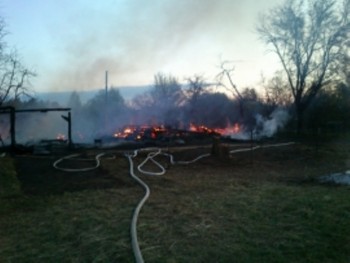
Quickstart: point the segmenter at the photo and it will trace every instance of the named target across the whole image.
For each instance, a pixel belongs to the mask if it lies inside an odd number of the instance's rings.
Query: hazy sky
[[[258,21],[258,14],[276,5],[280,0],[146,0],[0,0],[0,15],[5,19],[10,35],[6,37],[9,45],[17,48],[26,66],[35,70],[38,75],[32,82],[35,90],[40,91],[67,90],[87,90],[104,87],[105,71],[109,70],[109,84],[116,86],[152,84],[154,74],[161,72],[175,76],[181,81],[196,74],[202,75],[210,82],[219,71],[218,66],[223,59],[235,61],[234,81],[241,87],[252,85],[259,81],[261,73],[270,74],[277,68],[275,56],[266,52],[267,47],[259,41],[255,28]]]

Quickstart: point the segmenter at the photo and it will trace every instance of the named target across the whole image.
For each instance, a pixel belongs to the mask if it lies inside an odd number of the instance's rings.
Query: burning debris
[[[140,142],[168,143],[183,144],[203,142],[207,141],[211,143],[213,138],[220,138],[234,140],[240,140],[244,141],[251,140],[252,138],[249,132],[243,124],[236,123],[232,125],[229,125],[225,128],[214,128],[203,125],[197,125],[193,123],[190,123],[187,128],[181,129],[163,125],[127,125],[117,131],[113,134],[113,138],[119,141]],[[98,141],[102,144],[102,139]]]
[[[17,131],[11,133],[10,125],[3,125],[0,119],[0,131],[3,141],[15,138],[19,144],[37,143],[42,139],[53,139],[67,142],[71,146],[73,140],[75,146],[112,146],[125,143],[176,144],[183,144],[205,142],[211,142],[214,136],[229,140],[258,140],[265,137],[270,137],[284,125],[289,117],[285,110],[276,110],[268,116],[259,114],[268,110],[256,101],[250,101],[244,115],[239,113],[237,101],[231,100],[223,93],[214,93],[203,90],[199,93],[186,92],[175,80],[162,77],[158,77],[154,89],[127,104],[116,89],[111,89],[105,92],[98,93],[96,97],[83,106],[72,99],[69,108],[42,108],[19,110],[14,110],[17,120],[12,123],[16,123]],[[69,111],[68,116],[64,116],[59,112],[48,113],[48,111],[63,111]],[[63,132],[65,124],[62,119],[68,123],[68,132]],[[12,110],[4,109],[4,113],[8,115]],[[122,126],[127,123],[132,123],[133,125]],[[71,117],[70,108],[74,109]],[[32,114],[33,110],[39,114]],[[74,119],[74,126],[70,121]]]
[[[35,123],[30,125],[33,135],[37,135],[46,130],[49,130],[53,128],[52,125],[44,125],[48,127],[42,127],[44,123],[42,121],[43,119],[47,119],[47,113],[52,112],[59,116],[60,113],[61,112],[68,112],[68,116],[60,115],[67,123],[68,129],[68,141],[64,134],[60,132],[57,135],[56,139],[50,140],[40,140],[40,144],[42,143],[47,144],[52,141],[56,142],[57,140],[61,144],[62,142],[72,148],[71,123],[71,108],[44,108],[22,109],[16,109],[11,106],[5,107],[0,107],[0,115],[9,115],[9,121],[5,123],[8,127],[10,140],[11,140],[11,149],[14,150],[19,147],[17,146],[18,141],[26,140],[27,144],[30,140],[32,136],[28,136],[30,128],[24,124],[26,124],[31,121]],[[39,146],[39,151],[40,152],[44,152],[43,147]],[[56,123],[50,120],[48,123],[52,124]],[[0,137],[4,133],[1,128],[1,132]],[[3,141],[1,138],[2,146],[5,146]],[[42,115],[44,115],[46,118],[42,118]],[[37,138],[37,136],[33,136],[32,138]],[[41,118],[38,118],[39,114]],[[23,137],[27,137],[24,140]],[[38,145],[36,142],[35,145]],[[3,127],[6,125],[2,125]]]
[[[96,147],[111,147],[126,143],[140,143],[159,145],[164,144],[174,144],[178,145],[207,142],[211,143],[214,137],[233,140],[253,140],[265,137],[271,137],[279,128],[283,126],[288,118],[288,114],[281,110],[273,112],[269,118],[264,118],[260,115],[256,115],[256,124],[254,129],[248,129],[246,125],[237,122],[233,124],[229,124],[223,128],[209,127],[205,125],[191,122],[185,128],[183,124],[181,129],[177,127],[173,127],[169,125],[127,125],[111,134],[102,136],[95,137],[94,141]],[[70,141],[64,132],[57,132],[55,138],[51,139],[43,139],[32,145],[36,145],[35,152],[40,153],[48,152],[57,145],[61,146],[66,144]],[[81,134],[82,138],[82,132],[73,132]],[[70,125],[69,130],[70,133]]]
[[[56,137],[56,140],[63,141],[67,141],[65,134],[61,133],[58,133]]]
[[[157,125],[153,126],[149,125],[129,125],[124,127],[118,131],[113,134],[114,138],[118,140],[140,142],[148,142],[167,143],[171,142],[177,144],[183,144],[189,141],[196,141],[196,139],[206,139],[210,138],[214,135],[220,135],[212,129],[211,129],[202,125],[198,126],[191,124],[188,129],[179,129],[168,126],[162,125]]]
[[[143,125],[139,126],[135,125],[131,125],[123,128],[122,130],[115,133],[113,137],[122,139],[131,140],[136,140],[134,141],[142,140],[159,139],[163,136],[165,136],[169,135],[169,133],[170,129],[166,128],[163,126],[155,126]]]
[[[167,126],[161,125],[157,126],[143,125],[131,125],[123,127],[121,130],[117,131],[114,135],[115,138],[138,141],[147,140],[158,140],[174,138],[179,138],[192,135],[193,137],[194,135],[201,136],[199,135],[208,136],[220,136],[224,137],[235,136],[239,137],[239,133],[240,134],[244,132],[243,126],[237,123],[233,125],[226,128],[210,128],[204,125],[196,125],[191,122],[187,129],[178,129]]]

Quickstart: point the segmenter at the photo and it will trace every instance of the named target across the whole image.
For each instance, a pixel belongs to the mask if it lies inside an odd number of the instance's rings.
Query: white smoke
[[[251,133],[248,131],[242,126],[241,127],[240,131],[236,132],[234,132],[228,131],[223,133],[223,136],[226,137],[230,138],[230,139],[246,141],[251,139]]]
[[[290,117],[289,113],[284,109],[280,108],[276,108],[267,118],[258,113],[255,118],[256,118],[256,129],[255,127],[254,134],[255,132],[257,138],[268,137],[272,137],[279,129],[283,128],[286,124]]]
[[[276,134],[276,133],[286,125],[290,117],[290,116],[287,110],[282,108],[277,108],[267,117],[260,114],[255,114],[255,124],[253,128],[248,128],[247,126],[241,125],[239,131],[233,131],[229,129],[223,135],[232,139],[239,140],[244,140],[259,139],[268,137],[269,138]]]

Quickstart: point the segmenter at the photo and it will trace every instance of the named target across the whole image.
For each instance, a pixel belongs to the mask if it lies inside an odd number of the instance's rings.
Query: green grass
[[[302,145],[271,151],[267,149],[235,156],[229,160],[207,159],[188,166],[172,166],[163,177],[141,177],[151,186],[151,196],[141,211],[138,223],[139,240],[145,262],[224,262],[350,262],[350,186],[321,185],[313,179],[326,173],[350,168],[350,150],[347,144],[336,144],[316,149],[312,146]],[[79,191],[57,195],[22,195],[11,198],[0,198],[0,262],[134,262],[130,241],[129,230],[132,211],[142,195],[142,189],[136,184],[118,188]],[[105,169],[118,172],[115,176],[120,178],[128,175],[127,162],[124,157],[116,160],[105,160],[101,163]],[[179,152],[177,157],[186,156]]]

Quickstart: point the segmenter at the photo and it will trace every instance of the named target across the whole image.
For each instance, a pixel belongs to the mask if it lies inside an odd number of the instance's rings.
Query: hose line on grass
[[[96,155],[94,161],[97,163],[93,166],[84,168],[63,168],[58,166],[58,164],[65,160],[73,159],[74,158],[80,155],[78,154],[74,154],[63,157],[59,159],[53,163],[53,167],[56,169],[67,172],[85,172],[90,171],[96,169],[100,166],[100,160],[102,156],[106,155],[106,153],[101,153]],[[93,159],[84,159],[82,160],[87,161],[91,160]],[[112,158],[114,158],[113,156]]]
[[[144,261],[140,247],[138,242],[137,233],[137,223],[140,211],[150,195],[150,190],[149,186],[136,175],[134,169],[134,165],[133,158],[137,157],[139,151],[149,151],[147,157],[137,166],[138,170],[141,174],[154,176],[161,175],[165,174],[166,170],[161,164],[154,159],[156,156],[161,155],[169,157],[170,163],[173,164],[182,164],[184,165],[193,163],[203,158],[208,157],[212,154],[209,153],[200,155],[194,159],[189,161],[175,161],[173,155],[168,153],[164,153],[160,148],[145,148],[143,149],[136,150],[131,154],[125,154],[129,162],[130,166],[130,170],[129,170],[131,177],[137,181],[145,190],[145,194],[137,205],[132,216],[131,228],[130,229],[131,235],[131,239],[132,247],[136,263],[144,263]],[[241,152],[245,152],[255,150],[262,148],[276,147],[287,146],[294,144],[294,142],[287,142],[289,143],[272,144],[268,145],[251,147],[247,148],[232,150],[229,153],[231,154]],[[146,171],[142,168],[149,160],[161,170],[158,172],[154,172]]]
[[[136,167],[141,174],[155,176],[165,175],[166,169],[161,164],[154,159],[156,156],[161,155],[169,157],[170,163],[173,164],[188,164],[193,163],[205,157],[209,157],[211,154],[205,154],[201,155],[194,159],[190,161],[180,161],[178,162],[174,161],[173,155],[166,153],[162,152],[162,149],[158,148],[146,148],[142,149],[136,150],[131,154],[125,154],[129,162],[130,166],[129,172],[132,178],[136,180],[145,190],[145,194],[137,205],[132,216],[131,229],[130,227],[132,248],[133,250],[136,263],[142,263],[144,262],[141,250],[138,242],[137,233],[137,223],[140,211],[144,204],[147,200],[150,194],[150,189],[147,184],[143,181],[135,174],[133,158],[137,156],[140,151],[149,151],[146,158]],[[143,169],[144,165],[149,161],[153,163],[154,165],[160,169],[158,172],[151,171],[147,171]]]
[[[135,150],[135,154],[131,155],[125,154],[129,162],[130,168],[129,172],[130,172],[131,177],[135,180],[145,189],[145,193],[143,197],[137,205],[132,216],[131,226],[130,230],[131,238],[132,248],[136,262],[138,263],[142,263],[144,262],[140,248],[138,241],[137,234],[137,222],[140,211],[142,207],[148,198],[150,194],[150,190],[147,184],[140,179],[140,178],[135,175],[134,170],[134,164],[132,158],[137,156],[136,155],[136,151]]]
[[[150,190],[149,186],[136,175],[134,165],[133,158],[137,157],[139,152],[148,152],[146,157],[137,167],[138,172],[145,175],[156,176],[160,176],[166,173],[164,166],[154,159],[156,156],[160,155],[168,157],[171,164],[179,164],[184,165],[193,163],[199,160],[210,156],[210,153],[203,154],[190,161],[175,161],[172,154],[162,152],[162,148],[144,148],[133,151],[133,153],[124,153],[124,156],[129,160],[129,172],[132,178],[140,184],[145,191],[144,195],[137,205],[133,213],[132,218],[130,231],[131,237],[132,248],[136,262],[137,263],[144,263],[142,253],[138,242],[137,233],[137,223],[140,211],[150,195]],[[71,159],[78,156],[78,154],[72,154],[55,161],[53,165],[56,169],[68,172],[83,172],[92,170],[98,168],[100,165],[100,158],[105,155],[105,153],[101,153],[95,156],[96,165],[91,167],[75,169],[71,168],[63,168],[58,166],[58,164],[65,160]],[[232,150],[228,152],[231,154],[256,150],[265,148],[287,146],[294,144],[294,142],[289,142],[287,143],[271,144],[260,146],[250,147]],[[147,162],[151,161],[159,170],[158,172],[152,171],[147,171],[143,168]]]
[[[286,142],[288,143],[271,144],[263,145],[261,146],[257,145],[259,146],[245,148],[237,149],[229,151],[230,154],[242,152],[252,151],[254,150],[266,148],[277,147],[287,146],[295,144],[295,142]]]

